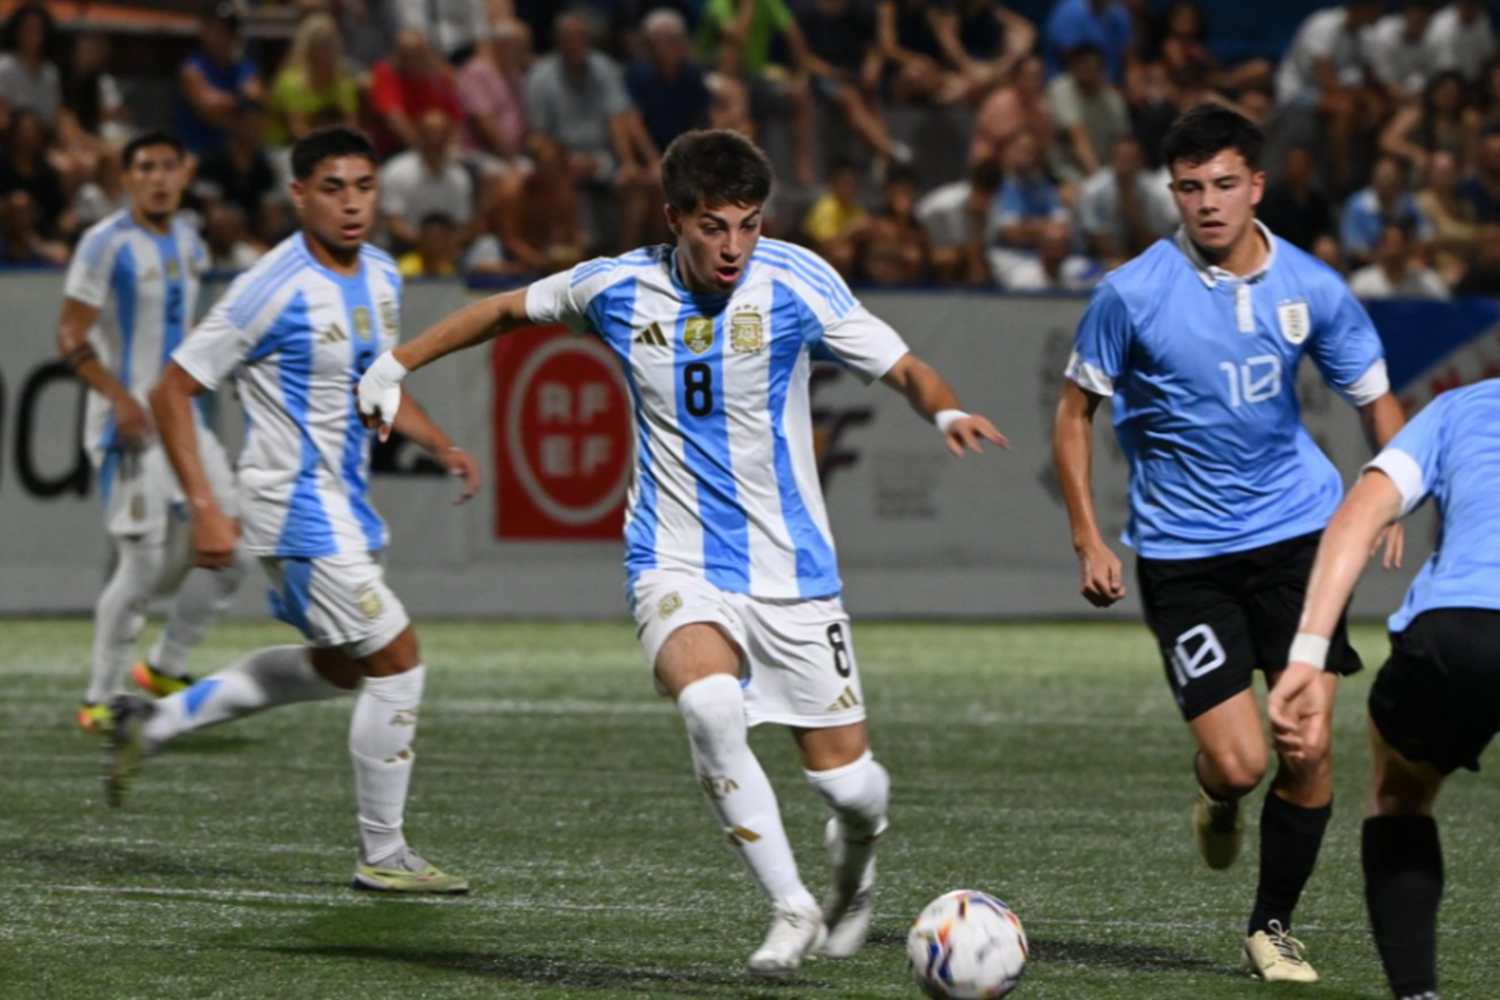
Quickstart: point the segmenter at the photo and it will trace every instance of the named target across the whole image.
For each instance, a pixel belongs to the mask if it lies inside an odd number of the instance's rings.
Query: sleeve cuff
[[[219,386],[219,378],[214,372],[202,370],[202,363],[196,359],[186,356],[179,350],[170,359],[207,391],[216,391]]]
[[[883,378],[893,369],[898,362],[910,352],[909,348],[903,344],[900,348],[895,350],[887,357],[872,366],[867,370],[859,373],[867,386]]]
[[[1390,391],[1390,385],[1386,362],[1383,358],[1376,361],[1357,379],[1351,384],[1339,390],[1352,405],[1359,407],[1368,405]]]
[[[1398,490],[1402,499],[1400,516],[1404,517],[1419,505],[1427,492],[1421,468],[1415,460],[1405,452],[1394,448],[1387,448],[1366,465],[1362,471],[1379,470],[1391,480]]]
[[[1101,396],[1110,397],[1114,395],[1114,379],[1096,366],[1084,361],[1075,349],[1071,355],[1064,372],[1065,377],[1087,391]]]

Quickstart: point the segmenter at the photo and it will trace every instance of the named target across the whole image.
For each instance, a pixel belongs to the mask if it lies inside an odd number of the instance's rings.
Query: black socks
[[[1443,889],[1443,861],[1437,826],[1434,818],[1422,816],[1369,817],[1362,827],[1362,860],[1366,883],[1366,897],[1376,942],[1391,988],[1401,998],[1437,998],[1436,945],[1436,921]]]

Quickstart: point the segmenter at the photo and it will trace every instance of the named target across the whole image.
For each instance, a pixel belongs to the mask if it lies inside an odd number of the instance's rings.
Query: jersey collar
[[[1199,277],[1209,289],[1215,288],[1219,281],[1253,283],[1263,280],[1274,264],[1277,251],[1276,242],[1270,230],[1258,219],[1252,219],[1253,223],[1265,238],[1268,248],[1268,254],[1261,268],[1249,275],[1238,276],[1205,260],[1192,241],[1187,237],[1185,227],[1180,226],[1173,237],[1174,243],[1191,265]]]

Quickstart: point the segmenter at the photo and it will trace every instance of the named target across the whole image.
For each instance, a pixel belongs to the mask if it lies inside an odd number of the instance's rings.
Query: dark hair
[[[887,188],[899,184],[905,184],[914,188],[920,188],[919,178],[915,170],[905,165],[896,165],[889,168],[884,184]]]
[[[295,143],[292,150],[291,159],[294,178],[300,181],[310,178],[319,164],[326,160],[351,156],[367,158],[373,164],[376,160],[375,150],[370,140],[363,132],[343,126],[334,126],[311,132]]]
[[[968,176],[971,187],[975,187],[985,190],[997,190],[1001,187],[1003,176],[1002,168],[994,158],[987,158],[971,166]]]
[[[456,229],[457,224],[451,215],[440,211],[434,211],[426,214],[421,218],[419,228],[425,228],[430,225],[441,225]]]
[[[1226,149],[1233,149],[1240,153],[1251,170],[1258,170],[1264,137],[1259,128],[1246,117],[1222,105],[1205,103],[1188,110],[1173,123],[1163,142],[1163,161],[1169,168],[1180,160],[1195,164],[1203,163]]]
[[[154,131],[143,134],[132,139],[124,148],[121,154],[121,163],[124,170],[129,170],[137,153],[144,149],[157,146],[167,146],[172,148],[180,158],[185,154],[184,146],[178,138],[168,133],[160,131]]]
[[[682,134],[668,146],[661,163],[662,184],[667,202],[682,212],[693,212],[700,203],[709,208],[730,204],[745,206],[764,204],[770,194],[773,178],[772,166],[763,151],[739,133],[727,130],[696,130]]]
[[[1084,42],[1066,50],[1064,54],[1064,63],[1070,65],[1079,57],[1091,56],[1103,59],[1104,53],[1101,47],[1091,42]]]
[[[0,32],[0,51],[18,51],[20,31],[28,19],[39,19],[43,26],[42,55],[45,60],[56,62],[56,50],[59,39],[59,33],[55,21],[44,5],[33,1],[21,4],[13,13]]]

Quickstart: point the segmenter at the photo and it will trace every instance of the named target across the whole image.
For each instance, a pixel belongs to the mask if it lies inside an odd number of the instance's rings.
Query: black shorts
[[[1185,719],[1191,720],[1252,686],[1255,670],[1278,672],[1285,668],[1292,641],[1298,630],[1305,593],[1321,533],[1314,533],[1254,549],[1217,556],[1180,560],[1138,559],[1138,578],[1147,622],[1159,643],[1169,684]],[[1325,668],[1334,673],[1347,676],[1361,670],[1361,660],[1348,642],[1346,618],[1341,615]]]
[[[1477,771],[1481,754],[1500,728],[1500,610],[1437,609],[1420,614],[1403,632],[1391,634],[1392,654],[1375,679],[1369,698],[1369,715],[1386,743],[1411,762],[1427,762],[1446,776],[1461,767]]]

